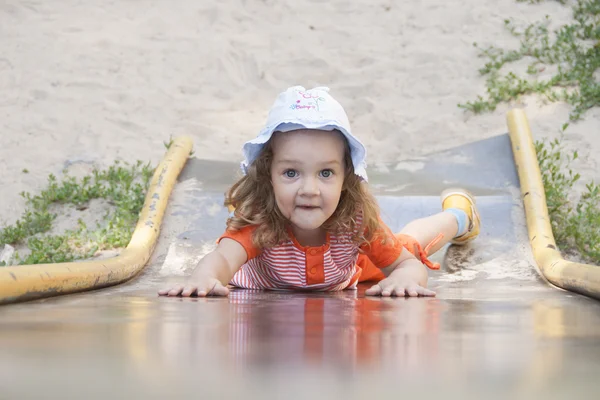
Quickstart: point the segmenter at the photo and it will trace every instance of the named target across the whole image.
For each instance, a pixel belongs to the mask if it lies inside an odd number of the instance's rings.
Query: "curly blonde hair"
[[[271,181],[271,165],[273,158],[272,138],[266,143],[259,156],[248,168],[247,174],[239,179],[228,191],[225,196],[225,206],[235,210],[232,217],[227,220],[227,229],[236,231],[248,226],[256,226],[253,236],[253,244],[260,249],[271,247],[289,239],[287,228],[289,224],[288,220],[283,216],[277,205]],[[344,137],[345,149],[344,162],[345,172],[343,186],[338,206],[333,214],[322,226],[330,233],[356,232],[350,239],[355,243],[359,245],[372,242],[374,233],[379,229],[379,207],[374,197],[369,191],[367,185],[355,174],[348,142]],[[356,217],[362,213],[362,222],[359,227]]]

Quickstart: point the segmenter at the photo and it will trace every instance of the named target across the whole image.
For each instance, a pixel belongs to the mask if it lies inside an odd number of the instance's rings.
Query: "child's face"
[[[305,129],[284,133],[277,133],[273,138],[273,158],[271,166],[271,178],[277,205],[282,213],[292,224],[292,230],[295,236],[321,233],[320,227],[335,211],[339,202],[344,178],[344,157],[345,149],[343,136],[338,132]]]

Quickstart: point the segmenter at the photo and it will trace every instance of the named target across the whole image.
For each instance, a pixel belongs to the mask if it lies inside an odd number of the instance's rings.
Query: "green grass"
[[[598,263],[600,259],[600,185],[591,182],[586,184],[586,191],[576,200],[572,200],[575,183],[580,180],[580,175],[571,169],[571,162],[577,159],[579,153],[575,152],[570,155],[561,147],[559,139],[549,142],[536,142],[536,151],[542,175],[549,215],[550,215],[553,232],[557,244],[562,251],[571,254],[579,255],[586,261]]]
[[[553,32],[549,31],[550,17],[521,29],[510,18],[504,21],[507,30],[520,39],[518,48],[505,49],[494,46],[482,48],[475,43],[485,64],[479,71],[486,79],[486,93],[458,106],[474,113],[492,112],[499,104],[513,101],[526,94],[536,94],[549,101],[563,101],[573,106],[569,118],[573,122],[581,119],[587,110],[600,104],[600,0],[558,1],[572,8],[573,22],[560,27]],[[571,163],[579,157],[577,152],[566,152],[560,140],[536,142],[536,150],[541,170],[552,227],[557,244],[563,252],[577,256],[588,262],[600,264],[600,186],[592,181],[585,184],[585,190],[577,197],[575,187],[581,177],[571,169]],[[510,64],[521,60],[529,62],[523,77],[509,70]],[[562,127],[563,136],[570,123],[565,123]],[[539,0],[521,0],[539,4]],[[540,77],[543,72],[548,76],[544,80]],[[550,75],[547,71],[556,71]]]
[[[550,101],[564,101],[574,106],[569,118],[574,121],[580,119],[586,110],[600,104],[600,82],[593,75],[600,66],[600,0],[579,0],[572,3],[573,22],[552,32],[548,28],[550,21],[548,15],[545,20],[520,29],[510,18],[504,21],[507,29],[516,37],[520,39],[520,47],[513,49],[505,49],[492,46],[481,48],[477,43],[473,43],[480,51],[480,56],[487,61],[479,72],[486,77],[487,93],[458,106],[475,113],[494,111],[499,104],[517,99],[524,94],[538,94]],[[529,60],[526,77],[522,77],[512,72],[502,72],[508,64],[524,59]],[[544,79],[537,77],[552,65],[557,70],[551,77]]]
[[[49,175],[46,188],[36,195],[24,192],[20,194],[26,201],[26,208],[22,216],[13,224],[0,230],[0,249],[6,244],[16,246],[25,244],[30,251],[28,255],[22,258],[16,255],[14,264],[32,264],[65,262],[92,257],[97,251],[124,247],[128,244],[138,219],[153,172],[153,167],[140,161],[134,164],[122,163],[118,162],[104,170],[94,170],[91,175],[86,176],[79,180],[67,175],[60,181],[53,175]],[[114,209],[105,215],[103,222],[90,229],[80,219],[77,227],[59,235],[49,234],[57,215],[51,211],[53,206],[73,205],[77,211],[84,211],[92,199],[105,199]]]
[[[11,264],[27,265],[32,264],[68,262],[93,257],[99,251],[126,247],[130,240],[138,220],[154,170],[149,163],[145,164],[140,160],[133,164],[118,161],[104,170],[94,169],[88,176],[78,179],[67,174],[59,181],[53,174],[49,175],[46,187],[37,196],[26,192],[20,193],[26,202],[25,212],[15,223],[0,230],[0,250],[7,244],[20,248],[25,248],[23,258],[16,252]],[[85,211],[94,199],[104,199],[111,208],[94,227],[89,227],[79,218],[76,227],[61,234],[50,233],[58,215],[52,210],[70,210],[74,208],[76,212]],[[168,151],[175,141],[170,137],[168,142],[162,142]],[[29,173],[28,169],[23,169],[21,173]],[[0,262],[0,267],[4,266],[4,262]]]

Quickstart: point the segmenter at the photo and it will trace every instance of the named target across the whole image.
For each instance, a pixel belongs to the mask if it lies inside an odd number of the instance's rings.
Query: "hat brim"
[[[315,129],[327,131],[339,130],[347,140],[350,147],[352,160],[355,174],[362,178],[364,181],[368,181],[366,170],[366,149],[363,144],[337,121],[322,121],[315,123],[300,122],[296,120],[290,121],[281,121],[275,126],[269,127],[265,127],[257,137],[245,143],[243,147],[243,152],[245,159],[242,163],[242,169],[245,173],[248,166],[252,164],[260,154],[264,146],[271,138],[274,132],[288,132],[301,129]]]

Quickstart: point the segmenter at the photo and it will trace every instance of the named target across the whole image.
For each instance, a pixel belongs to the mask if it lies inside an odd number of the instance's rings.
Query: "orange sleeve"
[[[248,226],[236,231],[227,229],[223,235],[216,240],[218,244],[222,238],[228,238],[234,240],[244,247],[247,254],[247,261],[256,257],[260,254],[260,250],[253,244],[252,237],[253,233],[257,226]]]
[[[371,242],[361,245],[360,248],[376,267],[383,268],[392,264],[400,255],[404,249],[403,245],[391,231],[389,227],[379,218],[379,222],[380,226],[373,236]],[[385,240],[385,243],[381,243]]]

